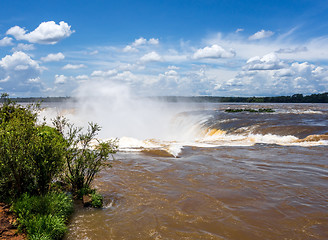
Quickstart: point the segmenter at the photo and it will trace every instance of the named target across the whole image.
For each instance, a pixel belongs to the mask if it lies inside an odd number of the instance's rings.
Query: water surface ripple
[[[66,239],[226,239],[260,240],[267,239],[328,239],[328,155],[327,146],[315,146],[309,147],[256,144],[252,146],[243,147],[225,146],[210,148],[184,147],[180,158],[165,157],[139,153],[118,153],[111,169],[103,170],[94,184],[105,197],[105,208],[100,210],[78,208],[71,220]]]

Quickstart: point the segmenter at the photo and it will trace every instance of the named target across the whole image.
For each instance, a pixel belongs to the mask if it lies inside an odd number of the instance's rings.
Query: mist
[[[75,96],[77,100],[74,117],[75,121],[92,122],[98,123],[102,128],[99,137],[104,138],[119,138],[126,137],[135,138],[141,140],[150,139],[173,140],[185,140],[195,134],[184,128],[190,128],[198,119],[191,119],[192,123],[186,123],[182,113],[186,108],[185,104],[179,103],[171,103],[134,95],[131,89],[126,85],[108,81],[95,81],[82,84],[75,92]]]

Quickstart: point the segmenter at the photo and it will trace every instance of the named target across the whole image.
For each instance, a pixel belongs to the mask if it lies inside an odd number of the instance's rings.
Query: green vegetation
[[[117,152],[117,146],[115,141],[99,142],[96,138],[97,134],[100,130],[100,127],[96,124],[90,122],[86,133],[83,133],[81,128],[74,127],[74,125],[68,123],[66,119],[58,116],[53,122],[57,130],[63,135],[67,142],[67,147],[65,153],[65,168],[63,174],[64,182],[68,183],[71,187],[70,189],[78,199],[82,199],[83,195],[87,195],[96,196],[95,190],[91,188],[91,184],[95,177],[102,167],[112,167],[108,161],[108,156]],[[95,207],[102,207],[102,199],[99,198],[95,198]],[[96,146],[92,146],[96,144]]]
[[[300,94],[295,94],[291,96],[286,96],[264,97],[228,97],[206,96],[195,96],[191,97],[173,96],[156,97],[156,99],[172,102],[229,102],[234,102],[257,103],[328,103],[328,92],[324,92],[326,93],[306,95]]]
[[[65,181],[71,185],[72,191],[80,196],[89,193],[88,190],[95,176],[103,166],[111,167],[107,160],[109,155],[114,154],[117,150],[117,146],[115,141],[100,142],[95,138],[100,130],[100,127],[96,124],[90,122],[87,133],[82,133],[80,128],[74,127],[74,125],[69,124],[65,118],[58,117],[53,121],[56,128],[65,138],[67,142],[67,147],[65,153],[65,157],[66,167],[64,173]],[[65,129],[68,128],[67,134],[65,134]],[[96,142],[97,143],[95,147],[91,146]]]
[[[102,207],[102,198],[91,186],[93,180],[102,167],[109,166],[107,158],[118,150],[115,141],[101,142],[95,139],[101,128],[96,124],[90,123],[86,133],[70,124],[63,118],[58,117],[53,122],[55,127],[46,126],[45,123],[37,124],[37,112],[40,108],[38,104],[23,107],[10,100],[7,94],[2,94],[0,112],[0,201],[12,203],[12,208],[18,217],[19,228],[27,232],[29,239],[61,239],[65,233],[67,220],[72,211],[72,197],[67,196],[64,192],[69,190],[75,196],[81,198],[83,194],[91,194],[94,207]]]
[[[61,239],[64,235],[67,229],[66,224],[70,215],[73,211],[72,198],[63,193],[50,192],[43,196],[31,196],[26,193],[24,194],[12,205],[12,209],[18,217],[17,221],[21,230],[25,229],[30,239]]]
[[[289,96],[284,96],[262,97],[231,97],[209,96],[193,96],[189,97],[185,96],[170,96],[152,97],[149,98],[153,99],[157,99],[166,101],[171,102],[232,102],[265,103],[328,103],[328,92],[324,92],[326,93],[312,94],[310,95],[296,94]],[[72,97],[71,97],[32,97],[28,98],[13,98],[17,102],[25,102],[29,103],[34,102],[42,102],[46,103],[51,102],[61,102],[70,101],[74,102],[78,100]],[[0,103],[2,101],[0,98]]]
[[[247,108],[249,109],[226,109],[225,112],[233,113],[240,112],[250,112],[261,113],[265,112],[266,113],[271,113],[276,111],[270,108],[261,108],[257,110],[255,109],[251,109]]]
[[[92,200],[91,205],[96,208],[101,208],[103,205],[103,197],[99,194],[95,192],[91,194],[91,198]]]
[[[24,108],[8,100],[3,105],[0,109],[0,171],[1,175],[0,184],[0,201],[11,200],[17,199],[22,193],[37,194],[43,194],[47,191],[52,180],[57,177],[64,165],[64,150],[65,140],[55,129],[42,125],[37,127],[37,116],[32,106]]]

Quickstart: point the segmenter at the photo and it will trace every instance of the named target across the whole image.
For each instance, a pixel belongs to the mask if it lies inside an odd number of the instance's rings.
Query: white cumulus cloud
[[[13,45],[13,39],[9,37],[4,37],[4,38],[0,40],[0,44],[1,48],[3,46],[9,46]]]
[[[123,52],[138,52],[138,49],[129,45],[127,45],[124,49],[123,47]]]
[[[262,30],[257,32],[249,37],[249,40],[257,40],[270,37],[275,33],[273,32],[268,30],[268,31],[262,29]]]
[[[231,58],[235,56],[235,54],[234,50],[230,49],[231,50],[227,50],[216,44],[214,44],[214,45],[199,49],[193,54],[193,58],[195,59],[208,58]]]
[[[33,31],[28,33],[25,29],[18,26],[15,26],[9,29],[6,34],[14,36],[17,40],[25,40],[32,43],[47,44],[55,44],[61,40],[68,37],[74,32],[71,28],[66,22],[62,21],[58,24],[57,24],[53,21],[49,21],[47,22],[43,22]]]
[[[63,60],[65,57],[63,53],[59,52],[60,53],[53,54],[49,54],[45,57],[42,57],[41,60],[45,62],[51,62]]]
[[[12,48],[13,53],[14,52],[19,51],[27,51],[34,50],[35,48],[33,44],[27,44],[19,43],[16,47]]]
[[[151,62],[162,61],[162,58],[157,52],[153,51],[151,52],[147,54],[146,54],[139,59],[143,62]]]
[[[217,85],[216,90],[223,91],[227,91],[234,95],[243,96],[260,96],[283,95],[289,95],[297,93],[310,94],[324,92],[328,91],[328,68],[324,66],[318,66],[305,62],[299,62],[295,61],[291,62],[285,62],[279,59],[276,55],[271,53],[262,57],[255,57],[248,60],[242,70],[234,77],[224,83]]]
[[[7,55],[0,60],[0,72],[1,86],[5,91],[10,92],[12,91],[17,92],[25,92],[32,91],[36,92],[40,91],[40,87],[39,81],[34,81],[30,79],[38,79],[42,71],[42,67],[40,67],[38,63],[25,53],[20,51],[18,51],[11,55]]]
[[[279,59],[275,53],[270,53],[266,55],[264,55],[261,59],[259,56],[253,57],[249,59],[244,67],[244,69],[251,70],[275,70],[280,69],[285,67],[286,65],[284,62]]]
[[[135,40],[132,44],[132,46],[136,46],[134,47],[138,46],[143,45],[147,43],[147,40],[145,38],[141,37],[141,38]]]
[[[55,75],[55,79],[54,83],[57,84],[62,84],[66,83],[66,82],[68,78],[66,76],[62,75]]]
[[[148,43],[152,45],[156,45],[159,44],[159,39],[152,38],[148,40]]]
[[[91,76],[96,77],[107,77],[116,75],[119,72],[115,69],[112,69],[107,71],[96,70],[98,71],[93,71],[91,75]]]
[[[72,70],[84,68],[87,66],[83,64],[74,64],[76,65],[72,64],[68,64],[66,65],[61,69],[69,70],[67,69],[72,69]]]
[[[135,39],[135,40],[131,45],[127,45],[127,46],[123,48],[123,52],[138,52],[138,47],[142,46],[153,45],[158,45],[159,43],[159,39],[155,38],[151,38],[148,40],[142,37]]]

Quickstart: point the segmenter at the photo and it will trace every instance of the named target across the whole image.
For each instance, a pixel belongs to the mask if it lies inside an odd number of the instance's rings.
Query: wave
[[[282,136],[271,134],[261,135],[263,134],[228,134],[224,131],[219,129],[208,129],[204,135],[189,141],[178,141],[152,140],[140,140],[132,138],[124,137],[119,140],[119,151],[135,151],[153,155],[166,157],[169,156],[178,157],[181,153],[184,147],[189,147],[210,148],[224,146],[252,146],[256,144],[273,144],[285,146],[297,146],[308,147],[313,146],[328,145],[328,134],[318,135],[310,135],[302,139],[300,139],[292,135]]]

